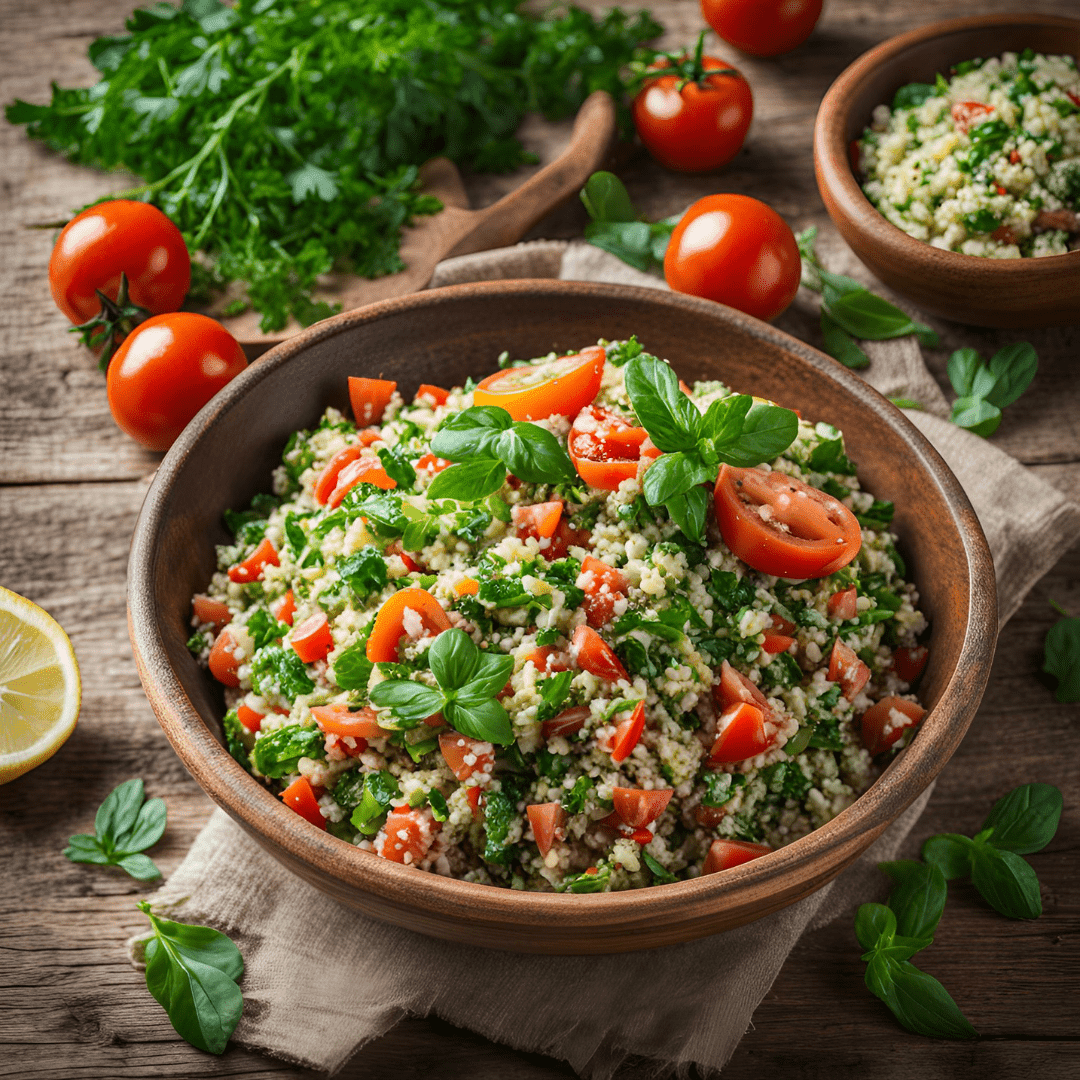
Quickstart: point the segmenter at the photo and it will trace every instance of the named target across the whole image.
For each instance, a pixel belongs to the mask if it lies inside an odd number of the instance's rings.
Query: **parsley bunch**
[[[177,223],[194,253],[195,286],[203,291],[242,280],[248,289],[228,310],[233,315],[249,303],[263,315],[263,330],[281,329],[290,314],[306,325],[332,312],[311,294],[319,276],[337,268],[372,278],[400,270],[399,232],[415,215],[435,213],[441,204],[417,191],[416,166],[437,153],[479,171],[506,171],[530,159],[514,134],[526,110],[539,110],[552,119],[572,114],[596,88],[621,94],[620,71],[661,28],[646,12],[630,17],[615,8],[597,19],[575,7],[549,19],[518,11],[519,0],[239,0],[234,8],[214,0],[186,0],[178,7],[160,2],[132,13],[124,35],[99,38],[89,46],[89,58],[103,77],[90,89],[54,87],[48,106],[15,101],[6,117],[77,163],[133,172],[145,182],[118,196],[151,200]]]

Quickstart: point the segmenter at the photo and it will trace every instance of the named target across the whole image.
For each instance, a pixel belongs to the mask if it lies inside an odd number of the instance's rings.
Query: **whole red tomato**
[[[800,256],[792,230],[772,208],[751,197],[734,194],[719,194],[701,198],[689,208],[672,233],[664,261],[665,280],[673,290],[714,300],[765,320],[774,318],[787,308],[797,292],[801,274]]]
[[[757,56],[773,56],[788,52],[800,45],[810,35],[820,16],[822,9],[822,0],[701,0],[702,15],[719,37],[745,52]]]
[[[186,311],[152,316],[130,333],[113,357],[107,372],[107,391],[110,408],[118,426],[143,446],[156,451],[167,449],[197,412],[223,387],[248,365],[238,341],[217,322],[206,316]]]
[[[81,325],[99,314],[101,307],[95,289],[116,301],[122,272],[127,276],[130,302],[155,314],[176,311],[184,301],[190,282],[192,264],[180,230],[156,207],[139,201],[115,200],[89,207],[66,224],[57,241],[49,263],[49,280],[55,303],[74,325]]]
[[[634,122],[642,142],[659,162],[670,169],[688,172],[700,172],[717,168],[731,160],[743,145],[753,114],[753,98],[749,85],[737,70],[721,59],[702,55],[703,33],[693,58],[674,56],[661,57],[650,67],[658,72],[657,77],[647,79],[632,104]]]

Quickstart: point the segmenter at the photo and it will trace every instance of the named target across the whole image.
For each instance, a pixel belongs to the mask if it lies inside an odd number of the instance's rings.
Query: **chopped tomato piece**
[[[363,451],[363,445],[355,444],[346,447],[336,453],[324,467],[316,481],[313,494],[316,502],[321,505],[325,505],[337,486],[339,477],[344,468],[358,459]]]
[[[710,752],[710,764],[722,764],[740,762],[763,753],[770,744],[764,729],[764,713],[756,706],[742,701],[725,710],[718,719],[718,733]]]
[[[434,475],[449,467],[452,463],[447,460],[430,453],[426,453],[415,462],[414,468],[416,472],[428,470]]]
[[[315,706],[310,709],[311,715],[322,732],[339,736],[363,739],[372,739],[386,737],[391,733],[379,727],[376,711],[368,707],[354,711],[344,704],[332,704],[334,705]]]
[[[541,857],[546,857],[557,838],[567,815],[558,801],[549,803],[528,805],[526,810]]]
[[[624,598],[629,588],[629,584],[625,576],[621,571],[588,554],[582,562],[579,584],[586,591],[583,605],[589,625],[595,628],[603,626],[613,615],[616,601]]]
[[[694,817],[698,824],[706,828],[713,828],[720,824],[728,812],[724,807],[713,807],[702,804],[698,804],[694,809]]]
[[[576,354],[534,364],[502,370],[482,380],[474,391],[474,404],[498,406],[506,410],[515,421],[540,420],[554,415],[575,416],[582,407],[593,401],[600,389],[606,357],[605,348],[593,345]]]
[[[636,828],[649,825],[657,819],[666,808],[674,793],[673,789],[648,790],[636,788],[626,788],[616,787],[611,790],[614,807],[623,822],[632,828]]]
[[[902,647],[895,650],[893,658],[893,667],[898,677],[909,683],[914,682],[922,673],[928,661],[929,651],[926,646],[917,646],[913,647]]]
[[[532,661],[538,672],[549,672],[556,673],[562,671],[569,670],[569,666],[565,661],[565,657],[551,646],[541,646],[534,650],[525,658],[526,662]]]
[[[391,490],[397,486],[396,481],[392,479],[378,463],[369,458],[363,458],[346,465],[341,471],[334,489],[327,501],[327,505],[332,508],[339,506],[348,492],[354,487],[362,483],[372,484],[382,490]]]
[[[842,621],[857,618],[857,588],[853,584],[848,588],[831,595],[827,603],[828,616]]]
[[[200,624],[212,624],[219,633],[231,620],[232,613],[226,604],[201,594],[197,594],[193,597],[192,604],[193,613]]]
[[[845,505],[826,493],[779,471],[764,473],[756,469],[732,467],[725,463],[721,465],[714,493],[716,517],[724,541],[733,554],[755,570],[778,577],[800,579],[826,577],[851,562],[860,551],[862,534],[858,521]],[[768,511],[768,519],[762,517],[763,509]]]
[[[324,659],[333,646],[333,640],[326,612],[319,611],[294,628],[290,636],[291,647],[305,663],[312,663]]]
[[[374,443],[383,439],[383,437],[380,429],[376,427],[372,427],[358,433],[358,441],[360,446],[365,447],[372,445]]]
[[[541,726],[544,739],[550,739],[556,736],[568,736],[576,733],[583,728],[590,715],[590,709],[586,706],[577,706],[565,710],[553,718],[543,721]]]
[[[405,567],[407,572],[412,573],[420,572],[422,568],[404,549],[400,539],[395,539],[386,548],[384,554],[387,558],[395,555],[401,559]]]
[[[479,811],[481,800],[481,789],[476,786],[470,786],[466,788],[466,799],[474,815]]]
[[[576,666],[595,675],[599,678],[614,682],[622,680],[629,681],[629,675],[610,646],[604,641],[596,631],[585,625],[581,625],[576,628],[571,641],[570,654]]]
[[[397,592],[384,602],[377,615],[366,646],[367,658],[373,662],[394,662],[398,660],[398,646],[405,633],[404,619],[406,610],[414,611],[420,618],[424,629],[435,635],[451,627],[450,621],[444,610],[434,596],[421,588],[409,588]]]
[[[249,557],[236,565],[229,568],[228,573],[230,580],[240,583],[248,583],[261,579],[265,565],[279,566],[280,562],[277,552],[270,540],[264,537]]]
[[[951,108],[951,116],[958,131],[966,134],[972,127],[984,122],[984,118],[993,111],[993,107],[975,101],[965,101],[953,104]]]
[[[773,612],[770,616],[772,630],[784,635],[793,636],[796,629],[796,624]]]
[[[563,513],[563,504],[560,500],[524,506],[517,505],[512,508],[513,523],[517,528],[519,538],[523,540],[532,537],[539,539],[550,539],[556,532]]]
[[[306,820],[322,829],[326,830],[326,820],[323,816],[313,789],[308,779],[301,776],[287,787],[282,793],[282,799],[285,804]]]
[[[620,763],[627,758],[639,741],[645,725],[645,709],[643,701],[639,701],[630,717],[617,725],[615,735],[612,742],[611,757],[614,762]]]
[[[702,868],[702,875],[714,873],[732,868],[760,857],[772,851],[769,845],[736,840],[716,839],[712,843]]]
[[[226,686],[235,687],[239,685],[238,669],[241,662],[234,654],[236,643],[227,627],[216,638],[209,654],[208,664],[211,674],[221,683]]]
[[[578,473],[588,485],[605,490],[617,490],[622,481],[636,478],[640,457],[655,457],[659,452],[652,444],[645,429],[633,426],[615,411],[590,404],[582,409],[575,420],[568,437],[568,452]]]
[[[1016,164],[1021,161],[1021,156],[1018,150],[1014,149],[1010,153],[1009,159],[1010,163]]]
[[[460,783],[464,782],[475,774],[481,774],[481,778],[490,776],[494,766],[495,750],[493,743],[475,739],[452,731],[439,736],[439,745],[443,758]]]
[[[830,657],[830,661],[827,677],[829,681],[840,683],[844,697],[851,702],[868,681],[871,674],[869,667],[845,644],[838,638],[834,644]]]
[[[291,626],[293,624],[293,620],[296,609],[295,597],[291,588],[277,601],[271,605],[271,612],[277,620]]]
[[[379,421],[389,403],[397,385],[395,381],[368,378],[348,377],[349,396],[357,427],[366,426]]]
[[[771,629],[764,630],[764,641],[762,647],[765,652],[774,655],[789,650],[795,643],[795,638],[790,636],[778,633]]]
[[[480,583],[475,579],[466,577],[457,581],[453,587],[457,596],[473,596],[479,593]]]
[[[571,527],[565,515],[559,522],[555,533],[551,538],[550,546],[543,551],[543,557],[549,561],[553,561],[564,558],[568,555],[570,546],[587,547],[590,542],[590,533],[586,530],[578,530]]]
[[[449,395],[449,391],[437,386],[430,384],[421,384],[417,389],[414,401],[422,397],[427,397],[431,399],[436,406],[444,405],[448,399]]]
[[[420,862],[428,852],[440,827],[427,809],[393,808],[374,843],[375,851],[384,858],[406,865],[412,865]]]
[[[237,709],[237,718],[242,725],[250,731],[257,732],[261,729],[261,722],[264,716],[245,704],[241,704]]]
[[[861,721],[861,732],[864,744],[872,756],[883,752],[899,740],[907,729],[919,724],[927,711],[919,704],[903,698],[891,696],[882,699],[871,706],[863,715]]]
[[[771,716],[771,709],[763,692],[747,677],[735,669],[725,659],[721,667],[720,680],[713,688],[714,699],[722,708],[726,709],[741,702],[752,704],[759,708],[765,716]]]
[[[648,845],[654,837],[653,832],[646,827],[639,827],[630,832],[630,838],[636,843],[643,847]]]

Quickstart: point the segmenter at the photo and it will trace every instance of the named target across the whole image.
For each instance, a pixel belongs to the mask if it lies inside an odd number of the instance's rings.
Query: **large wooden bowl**
[[[997,631],[993,562],[970,504],[938,453],[898,410],[834,360],[754,318],[698,298],[614,285],[549,281],[512,281],[463,285],[393,299],[329,319],[276,347],[227,386],[191,423],[165,457],[148,492],[133,538],[128,581],[129,625],[140,675],[154,711],[177,753],[204,790],[284,866],[338,900],[374,917],[442,938],[525,952],[586,953],[626,951],[684,941],[747,923],[811,893],[855,859],[924,789],[950,758],[974,715],[988,676]],[[896,526],[933,628],[931,660],[921,691],[930,711],[912,744],[849,809],[804,839],[738,869],[686,882],[615,894],[575,895],[524,893],[442,878],[377,858],[309,825],[244,771],[222,746],[219,721],[224,711],[220,688],[188,653],[190,597],[205,587],[215,567],[214,544],[228,539],[221,520],[224,509],[244,505],[268,484],[289,432],[314,424],[327,405],[346,407],[346,375],[383,375],[396,379],[407,400],[420,382],[451,385],[491,371],[501,350],[528,357],[632,334],[672,363],[685,379],[720,378],[734,387],[777,400],[842,428],[862,479],[877,496],[896,501]]]
[[[1041,53],[1080,56],[1080,20],[1035,14],[1004,14],[940,21],[890,39],[862,55],[836,79],[819,106],[814,135],[814,157],[818,187],[831,219],[854,252],[882,281],[922,310],[964,323],[1001,328],[1040,327],[1080,323],[1080,251],[1040,258],[996,259],[977,257],[939,249],[909,236],[882,216],[864,195],[851,169],[848,144],[860,136],[877,104],[889,103],[898,87],[914,81],[932,83],[937,72],[945,73],[958,62],[978,57],[987,58],[1030,47]]]

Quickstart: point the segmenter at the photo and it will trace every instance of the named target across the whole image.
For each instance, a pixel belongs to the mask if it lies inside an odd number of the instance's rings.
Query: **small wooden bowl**
[[[205,791],[287,868],[347,905],[375,917],[434,936],[514,951],[569,954],[629,951],[690,940],[757,919],[811,893],[849,864],[921,793],[954,752],[976,710],[987,679],[996,639],[996,604],[992,558],[969,502],[938,453],[899,411],[839,363],[764,323],[704,299],[616,285],[555,281],[503,281],[462,285],[392,299],[330,319],[277,346],[233,381],[198,414],[165,457],[148,492],[134,535],[128,578],[129,629],[141,679],[154,711],[178,755]],[[933,628],[931,660],[920,692],[931,709],[913,742],[851,807],[808,837],[737,869],[690,881],[615,894],[584,895],[525,893],[443,878],[380,859],[312,827],[241,769],[222,745],[219,721],[224,712],[221,689],[186,650],[192,594],[205,588],[215,568],[214,544],[228,541],[221,514],[265,490],[290,432],[313,425],[327,405],[347,407],[346,375],[395,378],[407,400],[422,381],[449,386],[492,370],[501,350],[529,357],[634,333],[650,349],[670,359],[685,379],[720,378],[733,387],[774,399],[842,428],[863,481],[879,497],[895,500],[897,530]]]
[[[823,99],[817,115],[814,138],[815,169],[819,190],[831,219],[855,253],[884,283],[922,310],[964,323],[1001,328],[1042,327],[1080,323],[1080,250],[1057,256],[1003,260],[971,256],[939,249],[911,237],[884,218],[863,193],[851,169],[848,148],[868,124],[875,106],[890,102],[897,88],[913,81],[928,82],[963,60],[1032,48],[1046,54],[1080,55],[1080,20],[1035,14],[1006,14],[940,21],[888,40],[862,55],[837,78]]]

